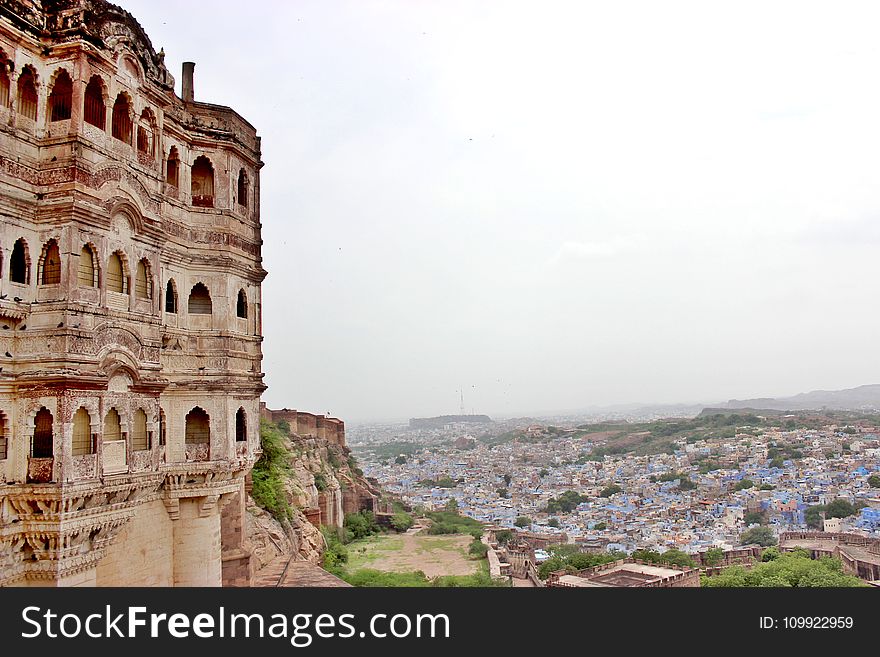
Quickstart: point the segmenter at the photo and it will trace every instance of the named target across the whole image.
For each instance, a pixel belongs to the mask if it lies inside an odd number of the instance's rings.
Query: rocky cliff
[[[255,571],[281,556],[294,555],[298,559],[320,565],[325,544],[319,526],[341,527],[346,514],[366,509],[376,512],[379,493],[363,476],[345,443],[312,435],[301,435],[291,430],[289,424],[283,420],[276,423],[264,421],[262,425],[263,456],[254,468],[252,493],[248,500],[246,524],[252,552],[253,567]]]

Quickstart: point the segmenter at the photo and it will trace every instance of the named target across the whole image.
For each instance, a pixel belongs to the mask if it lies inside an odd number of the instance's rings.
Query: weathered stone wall
[[[170,586],[174,584],[173,569],[174,557],[173,524],[161,500],[157,499],[140,507],[137,513],[121,532],[117,541],[108,548],[106,556],[98,563],[96,585],[101,586]]]
[[[32,3],[0,2],[0,57],[10,93],[0,105],[0,433],[0,585],[213,585],[247,582],[250,548],[242,533],[245,475],[259,455],[259,398],[265,388],[261,366],[261,243],[259,199],[261,144],[254,127],[229,108],[175,96],[174,79],[137,21],[123,9],[102,0]],[[74,453],[74,418],[81,407],[89,415],[85,453]],[[202,187],[192,169],[199,158],[209,158],[211,171]],[[104,113],[100,118],[86,111],[93,101]],[[98,96],[87,102],[89,84],[99,86]],[[146,416],[145,435],[141,434],[140,411]],[[56,94],[70,80],[70,94]],[[211,300],[197,301],[203,287]],[[192,421],[204,411],[207,424]]]

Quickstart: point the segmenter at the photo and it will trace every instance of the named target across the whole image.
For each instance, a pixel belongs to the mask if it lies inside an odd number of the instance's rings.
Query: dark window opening
[[[44,253],[40,281],[41,285],[56,285],[61,283],[61,274],[60,251],[57,243],[54,239],[49,241],[44,249]]]
[[[175,314],[177,313],[177,308],[178,304],[177,295],[173,280],[169,280],[166,286],[165,307],[165,312]]]
[[[68,73],[63,69],[56,78],[55,83],[49,97],[50,117],[51,122],[71,119],[72,96],[73,88],[71,79]]]
[[[31,447],[31,456],[34,458],[52,458],[54,450],[53,445],[53,418],[49,410],[44,407],[38,411],[35,417],[34,424],[34,430]]]
[[[207,413],[199,407],[195,407],[186,415],[185,438],[185,444],[204,444],[210,442],[210,432],[209,417]]]
[[[11,256],[10,269],[10,281],[22,284],[29,284],[29,265],[26,250],[26,243],[22,238],[15,242]]]
[[[85,122],[101,129],[105,131],[106,125],[106,108],[103,93],[103,85],[99,76],[93,76],[86,87],[84,103],[84,118]]]
[[[246,415],[243,408],[239,408],[236,414],[236,442],[247,441],[246,419]]]

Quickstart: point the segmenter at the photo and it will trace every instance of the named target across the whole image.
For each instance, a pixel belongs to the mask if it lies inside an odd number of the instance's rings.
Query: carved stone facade
[[[232,109],[194,100],[192,64],[184,64],[182,99],[175,94],[173,78],[134,17],[104,0],[5,0],[0,7],[0,585],[34,586],[105,585],[215,586],[250,583],[249,551],[242,529],[246,477],[259,453],[260,395],[265,388],[261,368],[261,246],[259,204],[260,140],[254,128]]]

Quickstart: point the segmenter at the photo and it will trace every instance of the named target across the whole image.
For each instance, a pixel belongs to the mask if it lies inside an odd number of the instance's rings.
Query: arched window
[[[131,106],[126,93],[120,93],[115,101],[112,113],[112,136],[127,144],[131,145],[132,129]]]
[[[92,248],[88,244],[83,246],[81,251],[78,272],[78,285],[84,287],[98,287],[98,280],[96,264],[96,260]]]
[[[244,207],[248,207],[248,179],[247,174],[243,168],[241,168],[238,176],[237,193],[237,202]]]
[[[205,285],[201,283],[197,283],[192,289],[188,301],[188,313],[193,314],[212,314],[212,303],[209,291]]]
[[[62,69],[58,74],[49,97],[49,102],[50,122],[71,119],[72,95],[73,88],[71,79],[66,70]]]
[[[237,302],[236,313],[237,317],[246,319],[248,315],[247,310],[247,298],[245,293],[243,289],[239,291],[237,297]]]
[[[10,85],[10,79],[7,70],[5,53],[0,52],[0,107],[5,110],[9,107]]]
[[[11,256],[10,269],[10,281],[22,284],[29,284],[30,272],[30,264],[27,249],[27,244],[22,237],[15,242]]]
[[[5,460],[8,456],[8,450],[7,423],[5,414],[0,411],[0,460]]]
[[[191,174],[191,185],[192,205],[200,207],[214,207],[214,171],[210,160],[204,156],[199,156],[195,161],[192,167]]]
[[[236,414],[236,441],[238,442],[247,441],[246,414],[243,408],[239,408]]]
[[[152,157],[155,153],[154,146],[154,128],[155,122],[153,113],[149,108],[145,108],[142,112],[137,132],[137,150],[146,154]]]
[[[23,116],[36,121],[37,115],[37,99],[36,80],[34,72],[31,68],[26,66],[22,71],[18,79],[18,113]]]
[[[178,303],[176,287],[172,278],[168,280],[166,287],[165,302],[165,312],[175,314],[177,313]]]
[[[84,118],[85,122],[104,130],[106,129],[106,108],[103,91],[104,87],[103,83],[100,77],[96,75],[91,78],[85,90],[84,107]]]
[[[176,147],[172,146],[169,152],[166,167],[166,183],[175,187],[179,187],[179,156]]]
[[[94,453],[94,446],[91,435],[91,421],[88,411],[83,407],[81,407],[74,413],[73,421],[72,455],[77,456]]]
[[[122,431],[120,418],[119,414],[115,408],[111,408],[106,415],[104,420],[103,439],[102,437],[103,442],[112,442],[122,440]]]
[[[185,444],[202,444],[210,442],[210,427],[208,414],[201,408],[197,406],[190,411],[186,416],[185,435]]]
[[[141,409],[137,409],[134,414],[132,429],[132,449],[136,451],[148,450],[150,448],[149,443],[147,429],[147,417],[145,412]]]
[[[41,285],[56,285],[61,283],[61,274],[60,251],[56,240],[52,239],[44,246],[40,266],[40,274],[39,279]]]
[[[150,300],[153,297],[152,282],[149,263],[146,259],[142,259],[137,263],[135,285],[135,294],[137,298]]]
[[[128,281],[124,266],[124,262],[119,252],[115,252],[109,257],[105,279],[106,278],[107,291],[126,294],[128,293]]]
[[[43,407],[36,414],[34,422],[34,430],[31,447],[31,456],[34,458],[49,458],[53,457],[54,450],[53,439],[53,417],[49,410]]]

